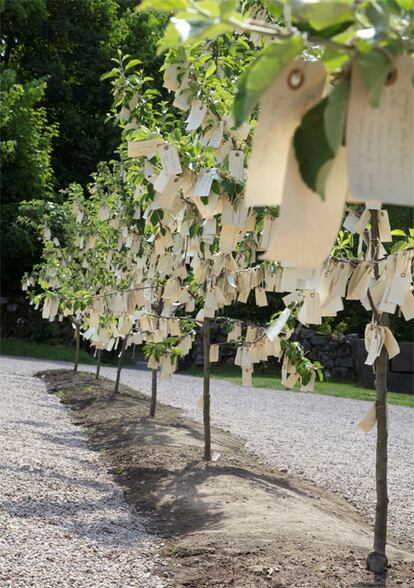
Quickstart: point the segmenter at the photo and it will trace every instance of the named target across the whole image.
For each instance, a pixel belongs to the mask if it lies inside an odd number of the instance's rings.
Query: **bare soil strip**
[[[365,569],[365,556],[371,546],[372,530],[346,501],[330,492],[292,478],[273,468],[265,466],[243,448],[243,444],[229,434],[217,429],[213,430],[213,450],[221,455],[218,460],[208,464],[202,460],[203,439],[201,426],[183,415],[183,411],[159,404],[155,420],[149,418],[149,401],[147,397],[125,386],[121,386],[121,393],[111,400],[108,396],[114,385],[107,379],[95,380],[93,374],[56,370],[41,373],[49,391],[58,394],[62,402],[70,406],[73,421],[87,430],[91,448],[99,452],[107,467],[123,490],[128,501],[150,516],[151,530],[162,538],[162,564],[157,572],[173,586],[258,588],[267,587],[358,588],[379,586],[411,588],[414,575],[414,558],[407,545],[389,546],[391,565],[386,583],[374,579]]]

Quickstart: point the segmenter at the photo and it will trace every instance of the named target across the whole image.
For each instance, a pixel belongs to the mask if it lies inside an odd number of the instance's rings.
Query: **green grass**
[[[331,382],[318,382],[315,386],[315,394],[320,394],[324,395],[370,401],[375,400],[375,391],[370,389],[364,388],[359,386],[353,382],[347,382],[343,383]],[[241,384],[241,373],[240,369],[233,367],[211,367],[211,378],[224,379],[237,384]],[[278,390],[283,389],[280,377],[269,373],[253,374],[253,386],[273,389]],[[389,404],[412,407],[414,407],[414,396],[407,394],[388,392],[387,397]],[[181,373],[196,376],[202,376],[202,368],[193,367]],[[296,388],[292,393],[299,392]]]
[[[74,362],[75,346],[61,345],[52,345],[45,343],[37,343],[22,339],[12,337],[0,339],[0,354],[5,355],[28,357],[53,360]],[[87,364],[95,364],[95,359],[86,352],[81,350],[80,355],[80,363]]]

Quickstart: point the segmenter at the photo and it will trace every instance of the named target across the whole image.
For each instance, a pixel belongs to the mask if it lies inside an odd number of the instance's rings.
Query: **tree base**
[[[367,568],[374,574],[378,575],[382,575],[386,574],[388,565],[388,560],[385,555],[375,551],[369,553],[366,560]]]

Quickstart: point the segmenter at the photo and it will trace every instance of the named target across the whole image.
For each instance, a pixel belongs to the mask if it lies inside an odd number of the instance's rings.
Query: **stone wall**
[[[1,314],[0,329],[0,338],[15,337],[23,339],[29,339],[38,342],[45,342],[57,344],[64,343],[71,344],[73,340],[73,329],[68,319],[61,322],[56,321],[50,322],[42,319],[41,312],[30,305],[24,295],[12,295],[8,296],[3,294],[0,298],[0,310]]]
[[[345,379],[354,378],[356,374],[353,356],[353,341],[358,338],[356,334],[343,335],[321,334],[312,329],[302,327],[298,335],[291,338],[300,342],[304,347],[307,356],[313,361],[321,361],[325,378]],[[211,343],[220,343],[219,360],[218,365],[234,365],[235,347],[229,344],[225,344],[227,339],[226,326],[212,323],[210,328],[211,334]],[[199,331],[191,354],[186,363],[190,362],[200,367],[203,365],[203,345],[201,332]],[[273,358],[269,358],[269,362],[263,364],[264,369],[266,365],[275,366],[278,362]]]

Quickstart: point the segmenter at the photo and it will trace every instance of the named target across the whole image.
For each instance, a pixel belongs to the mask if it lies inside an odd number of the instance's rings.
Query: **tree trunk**
[[[203,412],[204,434],[204,460],[211,461],[211,439],[210,416],[210,324],[208,318],[204,318],[203,327],[203,349],[204,361],[203,384]]]
[[[96,374],[95,378],[98,379],[99,379],[101,363],[101,349],[98,349],[97,352],[96,372]]]
[[[80,359],[80,323],[76,321],[75,324],[75,355],[74,366],[73,370],[78,372],[78,368]]]
[[[112,396],[118,394],[119,390],[119,386],[122,367],[124,357],[128,338],[127,334],[123,340],[121,350],[119,357],[117,368],[117,372],[116,377],[114,388]]]
[[[151,396],[150,415],[151,419],[155,417],[157,398],[157,369],[152,369],[152,375]]]
[[[376,575],[386,574],[388,561],[386,555],[388,500],[387,468],[388,452],[387,408],[386,403],[388,360],[388,355],[384,346],[375,363],[375,372],[377,433],[376,452],[376,506],[374,532],[373,551],[367,556],[367,568]],[[379,256],[379,243],[378,216],[377,211],[371,210],[372,235],[371,250],[372,258],[377,260]],[[375,309],[373,318],[382,326],[388,326],[388,316],[384,313],[379,314]],[[375,264],[375,278],[379,279],[379,269]]]

